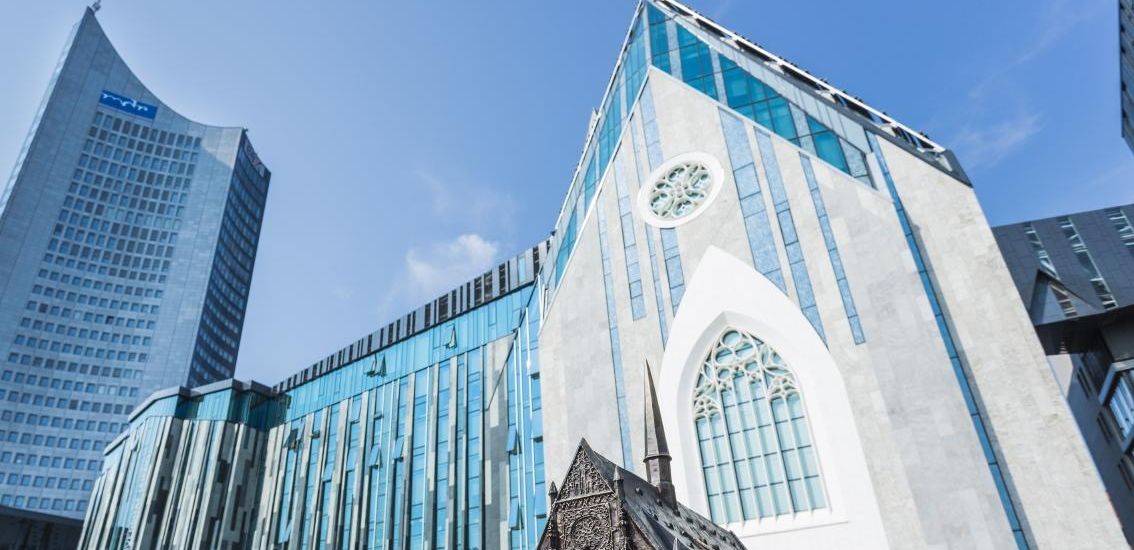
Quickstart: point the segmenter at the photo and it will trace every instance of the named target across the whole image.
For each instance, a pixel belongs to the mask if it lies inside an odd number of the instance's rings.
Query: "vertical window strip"
[[[1121,241],[1128,252],[1134,257],[1134,226],[1121,208],[1111,208],[1106,210],[1108,218],[1114,226],[1118,234]]]
[[[1081,265],[1090,277],[1090,282],[1104,309],[1111,309],[1117,307],[1117,302],[1108,284],[1095,263],[1086,245],[1074,224],[1069,217],[1059,217],[1057,221],[1073,252]]]
[[[453,495],[453,522],[455,533],[452,538],[462,542],[468,534],[467,522],[468,524],[467,512],[469,508],[468,495],[468,478],[467,474],[471,448],[468,437],[469,432],[468,423],[468,370],[472,355],[479,352],[474,350],[458,358],[454,380],[455,386],[452,391],[456,392],[455,400],[456,408],[453,412],[455,427],[455,463],[452,468],[456,476]]]
[[[868,131],[867,138],[875,156],[890,194],[910,252],[916,264],[923,288],[935,317],[940,335],[951,363],[984,454],[1005,513],[1019,549],[1028,550],[1029,546],[1017,511],[1013,502],[1012,491],[1003,475],[990,437],[985,426],[983,414],[976,403],[966,369],[957,351],[956,345],[941,308],[932,279],[927,270],[921,250],[885,159],[882,154],[876,137]]]
[[[795,227],[789,203],[770,135],[763,131],[757,130],[757,142],[764,168],[786,252],[800,308],[822,339],[826,340],[802,250]]]
[[[360,431],[360,420],[359,416],[361,401],[360,397],[355,397],[351,404],[350,415],[347,426],[346,443],[346,456],[344,462],[344,473],[341,491],[343,495],[339,515],[339,522],[341,526],[341,532],[337,543],[343,547],[348,547],[352,545],[351,532],[354,525],[353,514],[355,495],[355,481],[357,473],[357,465]]]
[[[652,64],[661,70],[667,73],[672,74],[671,64],[669,58],[669,51],[668,38],[666,26],[667,22],[667,18],[665,14],[651,3],[647,3],[647,12],[649,24],[650,40],[650,45]]]
[[[528,471],[525,454],[531,445],[530,430],[530,424],[525,405],[526,399],[527,385],[523,383],[524,375],[517,355],[512,355],[507,362],[507,380],[514,403],[510,403],[510,408],[514,411],[517,428],[521,442],[514,458],[516,462],[517,472],[515,477],[509,479],[509,492],[515,494],[520,505],[518,509],[520,513],[518,521],[519,531],[513,539],[520,544],[520,548],[527,547],[526,541],[533,526],[527,517],[532,510],[531,501],[531,496],[528,492]]]
[[[644,292],[641,279],[641,267],[639,261],[632,210],[631,198],[620,165],[615,162],[614,169],[620,225],[625,261],[632,317],[635,321],[645,317],[645,309]]]
[[[318,522],[318,535],[317,546],[320,550],[330,547],[330,538],[334,532],[331,524],[334,495],[334,489],[332,485],[333,475],[337,468],[338,430],[340,410],[339,402],[329,407],[329,421],[327,427],[327,434],[326,453],[322,471],[323,473],[321,481],[320,516]]]
[[[635,25],[624,62],[625,72],[625,83],[626,101],[625,110],[628,115],[646,74],[647,64],[647,44],[646,40],[647,26],[646,17],[639,13]]]
[[[316,503],[316,489],[321,478],[318,474],[320,455],[323,439],[314,436],[323,429],[322,424],[323,413],[320,409],[312,414],[312,433],[308,439],[308,455],[306,485],[304,500],[303,520],[299,532],[300,539],[299,546],[300,550],[308,550],[312,533],[309,529],[314,524]]]
[[[807,154],[799,153],[803,169],[809,188],[829,257],[850,327],[855,344],[861,344],[866,341],[841,258],[817,180],[815,176],[812,164]]]
[[[468,355],[466,390],[466,404],[467,458],[465,466],[467,479],[466,483],[465,498],[467,509],[467,535],[470,546],[481,546],[484,536],[483,513],[483,499],[484,486],[481,470],[484,457],[483,420],[484,353],[482,348]]]
[[[532,411],[533,388],[523,355],[516,355],[515,382],[523,391],[521,406],[524,416],[524,430],[527,446],[524,450],[524,483],[520,489],[525,492],[527,505],[525,521],[527,540],[527,548],[534,548],[543,529],[541,514],[546,492],[533,490],[543,482],[543,476],[540,465],[543,460],[536,460],[536,456],[542,455],[542,418],[536,418]]]
[[[538,538],[543,531],[547,516],[545,495],[546,495],[544,464],[542,420],[542,396],[538,360],[538,336],[539,328],[538,305],[530,301],[521,312],[520,330],[514,344],[518,349],[517,357],[516,382],[526,390],[523,401],[523,405],[528,421],[528,434],[530,445],[523,453],[528,474],[525,486],[528,492],[528,507],[527,520],[528,548],[534,548],[538,543]]]
[[[408,527],[409,548],[423,548],[425,539],[425,512],[427,505],[426,467],[429,461],[427,448],[430,418],[429,412],[434,398],[433,379],[435,375],[433,368],[419,370],[415,375],[411,437],[412,453],[410,463],[411,474],[408,486],[409,500]]]
[[[664,345],[668,338],[668,330],[658,264],[656,246],[650,234],[650,227],[646,225],[646,241],[649,258],[661,340]],[[643,133],[645,133],[647,117],[653,122],[653,109],[651,89],[648,83],[644,87],[640,103],[643,120]],[[636,169],[640,170],[641,165],[639,157],[638,136],[636,126],[632,125],[631,129],[634,146],[635,164]],[[653,161],[649,165],[654,166]],[[656,125],[654,131],[656,135]]]
[[[1041,267],[1046,270],[1054,277],[1058,278],[1058,274],[1043,243],[1031,222],[1023,223],[1024,231],[1030,245]]]
[[[411,377],[407,375],[398,381],[397,399],[394,418],[390,421],[394,424],[392,431],[393,443],[391,447],[391,460],[392,466],[388,480],[390,482],[387,518],[390,526],[387,537],[388,542],[392,545],[403,544],[404,518],[403,514],[406,501],[404,497],[405,485],[405,471],[406,463],[405,442],[406,434],[412,425],[407,416],[409,409],[412,405],[412,397],[408,395]]]
[[[654,170],[663,163],[664,159],[660,142],[660,134],[656,120],[656,114],[652,98],[652,88],[648,83],[639,101],[642,115],[642,120],[647,156],[649,163],[650,170]]]
[[[675,315],[684,292],[684,281],[679,249],[675,230],[670,228],[660,230],[664,263],[669,284],[672,311]],[[651,170],[655,169],[662,163],[664,158],[660,141],[660,135],[656,122],[656,115],[653,104],[651,87],[647,84],[646,88],[640,100],[641,104],[647,152]],[[647,234],[647,241],[653,249],[652,239]]]
[[[369,547],[378,547],[383,526],[385,495],[386,485],[383,481],[384,472],[389,462],[388,457],[383,456],[383,450],[388,451],[390,446],[386,444],[389,424],[386,420],[389,413],[384,406],[390,383],[382,387],[370,391],[371,424],[370,447],[365,468],[369,478],[367,482],[369,502],[365,509],[367,518],[365,539]]]
[[[720,116],[740,205],[754,267],[786,293],[787,289],[776,248],[759,181],[746,130],[742,121],[720,108]]]
[[[711,54],[708,46],[682,25],[677,24],[677,33],[682,80],[686,83],[712,98],[718,98]]]
[[[523,528],[523,510],[521,489],[522,485],[522,448],[526,447],[522,432],[519,407],[519,394],[521,390],[514,381],[515,371],[515,357],[510,357],[505,363],[504,381],[506,386],[507,406],[507,442],[508,474],[507,478],[508,506],[509,547],[515,550],[522,549],[524,545]]]
[[[617,318],[617,308],[614,294],[612,269],[607,235],[605,213],[601,206],[597,210],[601,256],[602,260],[603,277],[611,352],[611,361],[613,372],[615,395],[618,414],[619,428],[624,467],[631,470],[634,466],[634,462],[629,431],[629,417],[627,409],[624,377],[622,368],[620,339]]]
[[[278,530],[276,539],[278,543],[290,542],[291,518],[292,488],[298,452],[298,421],[294,421],[288,429],[289,434],[286,439],[285,444],[286,462],[282,484],[282,494],[280,502],[278,517]]]
[[[1048,272],[1050,276],[1056,279],[1049,287],[1066,318],[1076,317],[1077,312],[1067,289],[1058,283],[1058,274],[1042,241],[1032,223],[1027,221],[1023,226],[1026,237],[1042,269]]]
[[[646,240],[648,252],[650,258],[652,277],[660,331],[662,344],[668,341],[668,332],[666,316],[664,309],[664,302],[659,271],[657,267],[658,262],[657,257],[656,246],[653,240],[647,232]]]
[[[684,281],[676,230],[672,228],[665,228],[659,230],[665,267],[670,290],[671,307],[675,316],[684,293]]]
[[[444,549],[446,545],[447,532],[449,525],[447,519],[450,503],[449,486],[450,438],[450,392],[455,391],[450,385],[450,372],[452,361],[442,361],[439,366],[436,384],[435,417],[433,423],[434,439],[431,451],[433,455],[433,494],[432,536],[434,548]]]
[[[542,404],[539,374],[538,353],[539,303],[530,299],[526,304],[515,307],[509,313],[514,318],[513,325],[518,327],[506,360],[503,380],[505,384],[508,421],[508,502],[509,548],[534,548],[546,521],[544,464],[542,444]],[[470,547],[480,545],[478,540],[470,539]]]

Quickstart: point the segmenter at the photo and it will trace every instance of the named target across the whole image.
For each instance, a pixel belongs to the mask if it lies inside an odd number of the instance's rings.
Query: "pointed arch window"
[[[710,515],[715,523],[728,523],[786,515],[826,508],[827,502],[801,394],[795,375],[772,348],[751,334],[734,328],[727,328],[718,337],[702,362],[691,403]]]

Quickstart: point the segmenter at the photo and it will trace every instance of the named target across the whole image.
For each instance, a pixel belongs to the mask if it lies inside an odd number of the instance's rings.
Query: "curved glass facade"
[[[159,388],[177,385],[197,386],[233,375],[270,174],[260,161],[242,129],[207,126],[182,117],[160,101],[129,71],[89,10],[74,30],[8,186],[0,226],[0,456],[0,505],[80,517],[101,465],[105,445],[127,426],[127,415],[138,401]]]
[[[532,302],[533,279],[542,247],[537,246],[415,312],[424,318],[410,331],[395,323],[396,337],[380,331],[310,369],[320,374],[300,377],[274,388],[229,381],[198,388],[166,390],[148,399],[131,415],[130,430],[112,443],[87,518],[82,548],[170,547],[366,548],[532,548],[546,517],[538,357],[538,314]],[[234,500],[203,507],[194,507],[218,490]],[[194,484],[190,471],[215,476],[217,485]]]
[[[130,418],[130,430],[111,445],[87,518],[82,548],[180,548],[197,545],[238,548],[534,548],[545,517],[538,340],[539,317],[532,301],[533,276],[540,252],[538,246],[424,308],[425,327],[382,345],[351,346],[341,362],[316,365],[317,377],[283,384],[275,390],[237,382],[220,382],[204,388],[167,390],[145,401]],[[216,490],[235,498],[223,506],[193,508]],[[215,476],[218,485],[198,485],[190,472]],[[195,510],[167,516],[166,509]],[[202,524],[211,524],[204,533],[194,531]]]

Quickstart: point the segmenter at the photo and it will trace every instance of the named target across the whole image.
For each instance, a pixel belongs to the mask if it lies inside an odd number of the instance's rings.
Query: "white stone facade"
[[[651,67],[647,79],[648,100],[639,100],[578,234],[576,247],[558,287],[547,295],[540,338],[547,478],[560,479],[580,437],[605,456],[623,456],[603,275],[598,209],[603,209],[630,439],[630,455],[639,457],[642,449],[642,360],[652,363],[671,441],[679,500],[709,516],[691,414],[693,371],[724,325],[738,326],[769,343],[793,366],[803,393],[829,500],[827,509],[729,525],[753,548],[1014,548],[1018,547],[955,371],[879,163],[869,158],[876,190],[772,134],[773,151],[761,151],[756,132],[770,133],[742,118],[788,293],[755,269],[720,114],[731,110],[664,72]],[[1008,486],[1030,548],[1119,548],[1126,544],[1076,427],[1053,380],[971,187],[905,149],[880,138],[877,142],[904,207]],[[676,315],[659,233],[635,200],[632,227],[621,226],[616,176],[635,198],[651,171],[646,148],[660,145],[663,160],[690,153],[709,155],[725,166],[717,194],[690,219],[673,224],[678,245],[683,292]],[[769,188],[768,155],[776,159],[823,331],[821,336],[800,312],[800,297]],[[855,342],[799,155],[809,156],[865,338]],[[634,231],[646,315],[633,319],[621,231]],[[656,143],[648,145],[642,102],[656,114]],[[664,313],[666,342],[659,326],[658,309]],[[647,238],[659,252],[651,259]],[[653,271],[663,287],[655,293]]]

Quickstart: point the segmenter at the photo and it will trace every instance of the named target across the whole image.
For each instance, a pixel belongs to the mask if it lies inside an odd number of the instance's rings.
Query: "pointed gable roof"
[[[592,449],[586,440],[582,440],[558,493],[558,498],[550,505],[548,525],[553,525],[558,505],[585,497],[605,496],[613,500],[617,498],[614,487],[616,478],[621,478],[623,499],[620,504],[627,520],[639,536],[655,550],[700,550],[704,549],[727,550],[741,550],[745,548],[735,534],[717,525],[686,506],[678,504],[674,507],[667,505],[658,489],[634,473],[621,468]],[[546,528],[538,548],[545,548]],[[562,549],[571,549],[565,540]],[[558,526],[561,533],[565,526]]]
[[[687,20],[694,28],[705,31],[722,43],[729,45],[748,58],[775,68],[780,73],[788,77],[799,87],[829,105],[850,112],[879,130],[878,135],[894,137],[898,145],[934,160],[933,164],[969,185],[967,176],[953,158],[950,150],[934,141],[924,134],[898,121],[882,110],[874,108],[858,97],[836,87],[825,80],[811,74],[797,65],[727,28],[699,12],[676,0],[647,0],[651,3]]]

